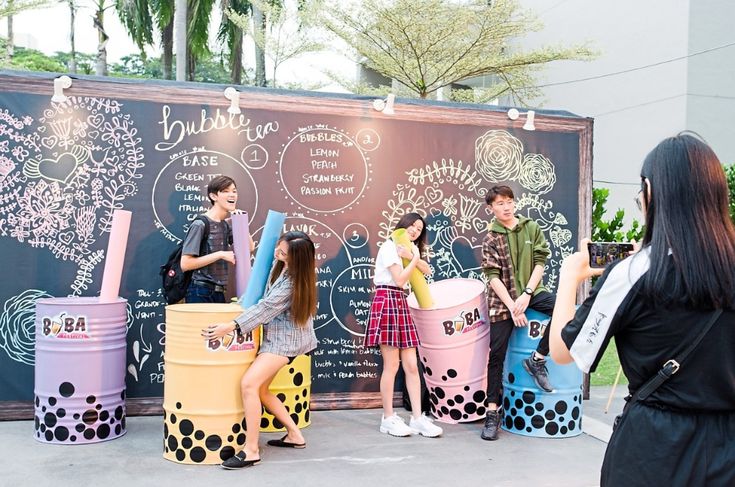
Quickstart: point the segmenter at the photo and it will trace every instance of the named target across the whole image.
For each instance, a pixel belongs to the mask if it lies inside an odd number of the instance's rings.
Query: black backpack
[[[193,271],[188,271],[184,272],[181,268],[180,263],[182,255],[183,240],[169,256],[166,263],[162,265],[159,273],[162,277],[162,291],[168,305],[173,304],[178,302],[185,297],[192,278]],[[201,240],[199,256],[204,255],[209,235],[209,222],[207,218],[200,215],[193,221],[200,220],[204,222],[204,232]]]

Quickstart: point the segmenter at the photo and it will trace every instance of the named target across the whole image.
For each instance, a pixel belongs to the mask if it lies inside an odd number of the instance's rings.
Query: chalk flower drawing
[[[500,130],[490,130],[478,138],[475,143],[475,150],[476,168],[485,179],[490,182],[497,182],[517,179],[521,170],[523,147],[521,141],[506,131]]]
[[[69,227],[69,219],[73,212],[71,196],[63,193],[57,181],[49,184],[44,181],[28,184],[19,200],[19,215],[21,225],[29,230],[37,237],[47,236],[52,237],[56,236],[58,232]]]
[[[10,237],[34,247],[47,249],[60,259],[75,262],[80,272],[72,287],[76,295],[84,290],[95,267],[101,260],[95,247],[103,234],[109,232],[114,210],[123,208],[125,200],[137,193],[140,169],[144,167],[141,139],[129,114],[124,113],[119,102],[103,98],[85,97],[70,97],[65,103],[51,103],[37,119],[27,115],[19,117],[5,109],[0,111],[0,146],[12,153],[13,160],[0,156],[0,214],[3,224],[1,235]]]
[[[539,194],[545,194],[552,190],[556,180],[555,169],[553,163],[542,154],[525,154],[521,166],[519,181],[526,189]]]
[[[28,365],[33,366],[35,362],[35,313],[36,301],[41,298],[48,298],[53,297],[41,290],[31,289],[25,291],[18,295],[9,298],[5,301],[0,319],[0,346],[12,360]]]

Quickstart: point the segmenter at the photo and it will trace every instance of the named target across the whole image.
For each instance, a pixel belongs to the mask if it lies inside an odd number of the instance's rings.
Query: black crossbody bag
[[[632,404],[638,401],[642,401],[647,398],[657,389],[681,368],[681,365],[692,352],[696,349],[713,326],[722,313],[722,308],[714,311],[705,325],[690,344],[677,358],[668,360],[657,373],[635,392],[625,398],[626,402],[622,413],[616,416],[613,425],[613,431],[617,428],[624,415]]]

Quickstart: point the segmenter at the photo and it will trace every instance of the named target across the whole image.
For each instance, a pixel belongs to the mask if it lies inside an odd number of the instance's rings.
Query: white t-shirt
[[[395,243],[389,237],[380,248],[377,255],[375,265],[375,271],[373,280],[375,285],[384,285],[397,286],[397,284],[393,279],[389,269],[390,266],[397,264],[402,268],[404,267],[401,258],[398,254]],[[405,289],[408,285],[408,281],[404,286]],[[412,251],[417,252],[415,248]]]

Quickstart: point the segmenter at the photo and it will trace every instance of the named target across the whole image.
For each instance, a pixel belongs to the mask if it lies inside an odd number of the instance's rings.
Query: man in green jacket
[[[491,349],[488,368],[488,411],[481,437],[486,440],[497,440],[500,415],[498,408],[502,401],[502,371],[510,336],[514,326],[528,326],[528,321],[524,313],[528,307],[551,316],[557,297],[545,288],[542,281],[546,260],[550,254],[549,246],[538,224],[532,220],[515,214],[514,194],[509,186],[495,186],[489,190],[485,200],[494,217],[482,247],[482,267],[492,289],[488,299],[489,319],[491,326]],[[522,364],[539,388],[551,393],[553,389],[549,381],[545,358],[549,352],[548,326],[537,348]]]

